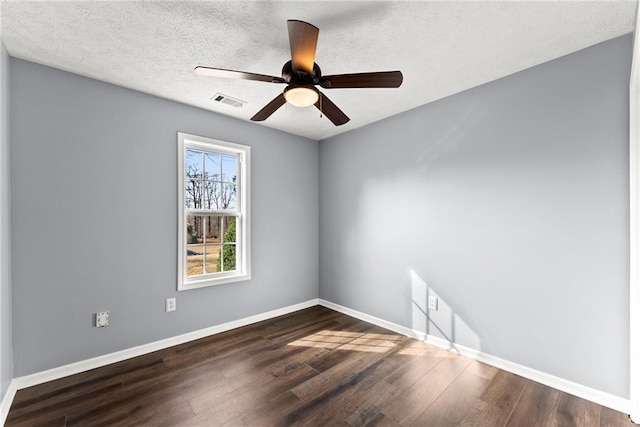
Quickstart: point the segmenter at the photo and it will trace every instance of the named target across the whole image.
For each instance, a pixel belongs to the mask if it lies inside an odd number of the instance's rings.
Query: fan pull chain
[[[324,117],[323,116],[322,109],[322,103],[323,95],[324,94],[320,93],[320,105],[319,103],[320,107],[320,118]]]

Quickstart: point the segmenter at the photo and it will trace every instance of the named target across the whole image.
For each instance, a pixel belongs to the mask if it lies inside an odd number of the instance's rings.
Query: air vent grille
[[[241,100],[220,93],[216,93],[212,98],[211,96],[211,100],[225,104],[236,108],[240,108],[248,102]]]

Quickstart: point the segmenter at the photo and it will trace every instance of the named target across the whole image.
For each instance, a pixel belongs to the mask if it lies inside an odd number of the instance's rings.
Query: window
[[[216,285],[250,279],[249,247],[249,167],[250,147],[182,133],[178,133],[179,208],[178,291]]]

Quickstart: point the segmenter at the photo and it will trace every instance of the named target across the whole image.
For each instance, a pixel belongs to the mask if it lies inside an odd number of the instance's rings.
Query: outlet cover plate
[[[171,312],[176,310],[176,298],[167,298],[165,302],[165,311],[167,312]]]
[[[109,325],[109,311],[103,311],[105,312],[100,312],[96,313],[95,318],[95,326],[98,327],[104,327]]]
[[[436,296],[429,296],[428,301],[428,309],[431,310],[438,311],[438,297]]]

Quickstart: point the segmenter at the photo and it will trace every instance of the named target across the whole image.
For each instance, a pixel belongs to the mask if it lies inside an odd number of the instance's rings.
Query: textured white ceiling
[[[309,22],[320,28],[316,60],[324,75],[372,71],[401,70],[405,77],[400,89],[340,89],[323,91],[352,119],[347,125],[335,127],[313,107],[301,109],[286,105],[261,124],[318,140],[353,129],[623,34],[633,31],[636,1],[524,1],[332,2],[288,1],[284,2],[194,1],[164,2],[140,1],[70,1],[62,2],[2,1],[0,12],[2,37],[10,55],[246,120],[282,91],[283,85],[197,76],[192,72],[196,64],[279,76],[283,64],[290,59],[286,19],[297,19]],[[238,109],[209,100],[217,92],[247,101],[245,106]]]

